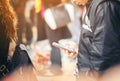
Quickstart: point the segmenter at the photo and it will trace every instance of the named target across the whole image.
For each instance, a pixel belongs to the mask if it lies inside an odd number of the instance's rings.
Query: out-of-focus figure
[[[49,27],[47,23],[45,23],[46,34],[52,49],[51,52],[51,59],[50,57],[51,63],[51,68],[52,72],[55,72],[53,73],[58,72],[58,73],[61,72],[62,63],[61,60],[61,54],[59,49],[52,46],[52,42],[57,42],[61,39],[70,38],[71,36],[71,34],[68,28],[67,29],[67,25],[64,26],[55,30],[53,30]],[[49,8],[55,7],[56,6],[62,3],[61,0],[42,0],[44,8],[45,8],[45,10]]]
[[[17,21],[16,16],[14,12],[12,7],[11,6],[9,2],[9,0],[0,0],[0,68],[4,68],[0,71],[0,80],[2,77],[4,72],[6,72],[6,74],[9,73],[9,69],[11,72],[12,67],[11,63],[8,61],[9,51],[10,42],[14,42],[14,44],[17,40],[17,34],[16,29]]]
[[[120,5],[120,1],[118,0],[72,0],[74,3],[80,6],[85,6],[86,10],[83,20],[83,23],[81,29],[81,34],[79,44],[77,59],[77,67],[76,71],[77,75],[77,80],[80,81],[92,81],[100,79],[101,73],[103,73],[103,76],[106,71],[109,71],[109,72],[105,74],[107,76],[108,76],[110,72],[112,75],[112,72],[114,73],[114,71],[111,71],[110,70],[113,70],[115,65],[119,65],[120,63],[120,34],[119,36],[120,30],[120,22],[119,24],[120,18],[120,10],[119,12]],[[111,79],[104,79],[103,81],[107,81]],[[112,68],[113,66],[113,69],[111,69]],[[116,73],[117,75],[117,72]],[[117,76],[116,77],[117,79]]]
[[[34,4],[34,0],[27,0],[25,6],[24,14],[25,16],[26,26],[24,34],[25,33],[24,39],[27,40],[24,42],[28,45],[31,45],[33,41],[33,36],[34,36],[33,32],[33,28],[35,25],[35,13]]]
[[[1,29],[0,36],[0,81],[3,79],[12,75],[12,73],[17,72],[18,72],[19,76],[15,77],[17,78],[20,77],[20,73],[23,72],[23,75],[25,71],[23,70],[27,70],[23,67],[25,66],[31,70],[30,72],[32,76],[33,77],[35,77],[33,78],[37,80],[35,80],[34,81],[38,80],[36,78],[36,77],[33,71],[33,65],[28,55],[27,49],[25,49],[24,45],[20,46],[22,45],[16,45],[17,39],[17,20],[16,15],[11,5],[10,4],[10,0],[0,0],[0,12],[1,10],[0,17],[0,31]],[[11,48],[15,49],[13,50],[12,51],[15,53],[10,52],[10,54],[9,51],[11,51]],[[20,69],[22,71],[17,71]],[[12,47],[11,44],[11,43],[13,43]],[[29,74],[28,77],[31,77]],[[31,65],[30,66],[30,67],[27,66]],[[15,48],[13,48],[14,46]],[[27,75],[27,72],[26,73]]]
[[[28,0],[11,0],[13,8],[14,8],[14,10],[16,13],[18,20],[17,28],[18,40],[18,44],[23,43],[26,41],[22,39],[24,38],[22,37],[25,37],[26,23],[24,12],[25,10],[25,5],[27,1]]]

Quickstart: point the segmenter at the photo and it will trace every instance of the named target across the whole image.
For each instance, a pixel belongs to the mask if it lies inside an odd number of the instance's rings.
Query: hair
[[[5,28],[2,29],[4,29],[3,32],[4,30],[8,39],[9,37],[10,41],[12,41],[16,42],[17,40],[17,31],[16,33],[17,20],[15,12],[13,10],[12,6],[10,5],[10,1],[8,0],[0,0],[0,15],[1,19],[0,22],[3,24]]]

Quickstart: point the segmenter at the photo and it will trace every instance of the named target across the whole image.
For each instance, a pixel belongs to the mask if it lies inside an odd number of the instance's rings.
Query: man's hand
[[[67,50],[61,49],[64,53],[72,57],[76,57],[78,54],[78,46],[75,42],[69,41],[65,42],[62,42],[63,45],[69,48],[74,50],[75,52],[74,53]]]

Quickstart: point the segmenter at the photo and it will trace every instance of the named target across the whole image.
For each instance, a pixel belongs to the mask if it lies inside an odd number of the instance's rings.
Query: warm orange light
[[[72,0],[72,2],[76,2],[75,3],[80,5],[84,5],[89,1],[87,0]]]

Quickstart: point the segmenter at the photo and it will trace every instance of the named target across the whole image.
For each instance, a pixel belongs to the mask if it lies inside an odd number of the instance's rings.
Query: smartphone
[[[74,49],[68,48],[68,47],[63,45],[59,43],[53,42],[52,44],[54,47],[63,49],[68,51],[69,52],[76,54],[76,51]]]

